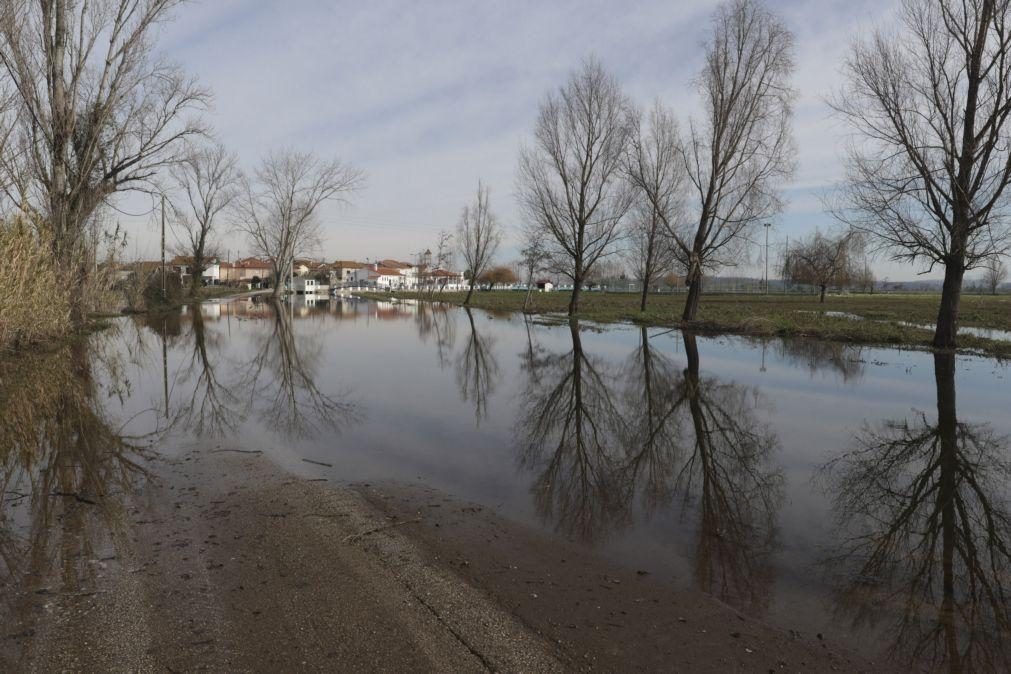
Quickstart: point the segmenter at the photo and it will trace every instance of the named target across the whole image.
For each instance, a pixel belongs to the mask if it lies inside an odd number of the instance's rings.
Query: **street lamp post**
[[[765,294],[768,295],[769,291],[768,259],[769,251],[769,230],[771,227],[771,223],[764,223],[766,241],[765,242]]]

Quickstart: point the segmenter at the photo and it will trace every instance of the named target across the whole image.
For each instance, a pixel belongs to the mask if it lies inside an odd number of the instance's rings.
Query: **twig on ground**
[[[302,458],[302,461],[308,463],[331,468],[334,466],[332,464],[314,460],[305,458]]]

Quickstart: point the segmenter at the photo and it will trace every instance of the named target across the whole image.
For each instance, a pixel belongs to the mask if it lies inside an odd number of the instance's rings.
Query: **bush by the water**
[[[40,231],[21,217],[8,220],[0,220],[0,326],[0,350],[6,350],[59,337],[70,328],[69,299],[53,261],[49,242]]]
[[[165,275],[165,285],[163,294],[162,277],[160,271],[146,275],[144,279],[144,290],[143,294],[146,308],[156,310],[160,308],[176,306],[182,303],[184,291],[180,275],[176,272],[170,272]]]

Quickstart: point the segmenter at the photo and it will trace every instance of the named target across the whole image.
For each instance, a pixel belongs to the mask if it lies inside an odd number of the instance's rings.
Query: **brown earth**
[[[195,452],[174,461],[158,460],[152,467],[152,477],[134,494],[121,496],[120,520],[83,542],[80,533],[64,532],[59,563],[2,588],[1,671],[286,671],[290,670],[397,671],[862,671],[874,666],[812,635],[791,634],[754,622],[706,595],[673,590],[647,576],[615,566],[480,509],[418,487],[362,487],[356,490],[284,474],[260,455]],[[68,497],[65,514],[53,525],[67,527],[105,504]]]

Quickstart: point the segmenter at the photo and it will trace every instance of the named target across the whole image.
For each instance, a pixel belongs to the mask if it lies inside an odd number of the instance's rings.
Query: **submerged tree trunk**
[[[964,273],[962,262],[949,263],[946,267],[941,299],[933,345],[936,349],[954,349],[957,345],[958,318]]]

